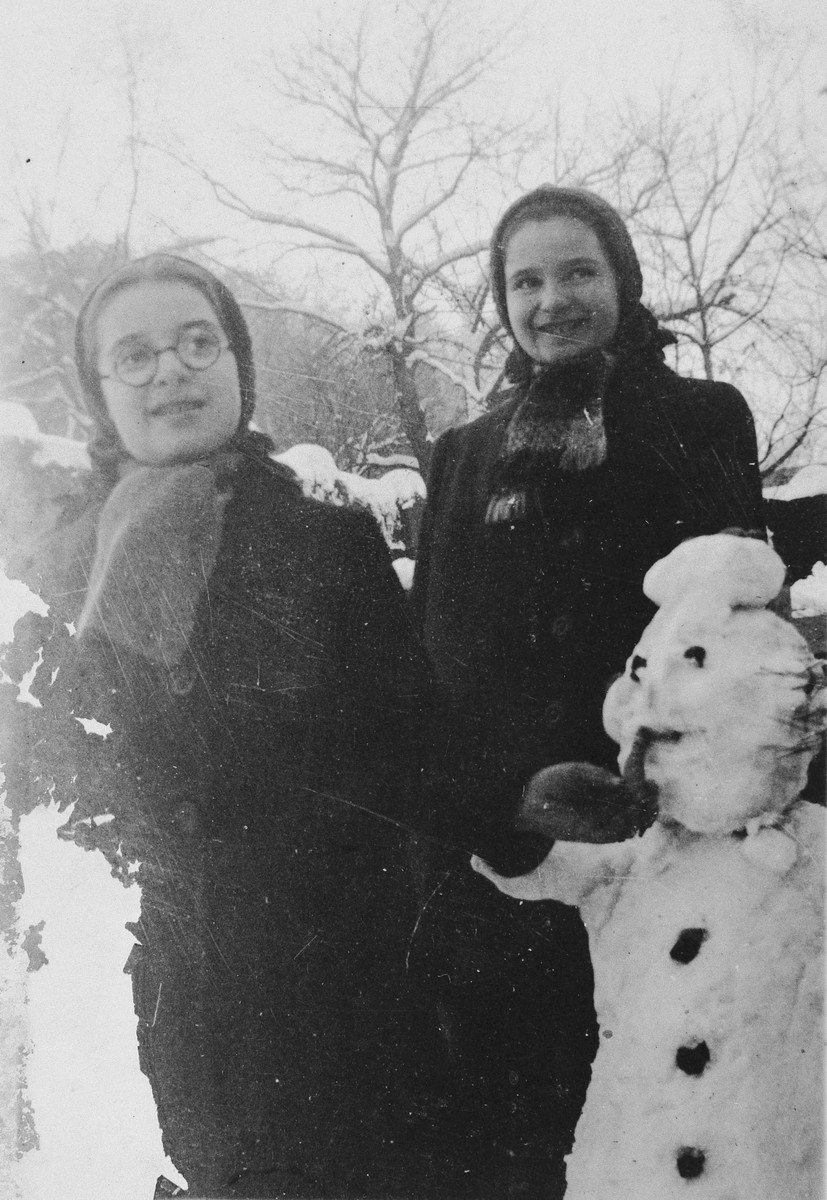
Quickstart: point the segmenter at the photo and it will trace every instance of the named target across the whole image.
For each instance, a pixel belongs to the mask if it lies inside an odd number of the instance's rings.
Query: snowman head
[[[645,778],[657,786],[660,817],[702,833],[721,833],[742,828],[751,818],[785,810],[799,795],[827,718],[823,663],[817,661],[793,626],[765,608],[783,587],[785,564],[766,543],[746,537],[721,534],[687,541],[653,566],[644,579],[644,592],[660,607],[628,661],[624,675],[610,687],[603,709],[605,729],[620,746],[619,762],[622,770],[640,731],[646,731]]]

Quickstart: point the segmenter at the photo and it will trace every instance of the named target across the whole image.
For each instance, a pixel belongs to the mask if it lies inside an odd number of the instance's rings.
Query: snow
[[[313,444],[298,444],[281,453],[273,456],[275,460],[291,468],[299,478],[304,494],[319,499],[334,502],[338,495],[337,480],[339,472],[332,454],[323,447]]]
[[[39,669],[43,662],[43,650],[41,646],[35,659],[28,670],[22,677],[19,684],[17,698],[18,702],[25,703],[37,708],[42,708],[42,703],[30,690],[32,684]],[[7,682],[4,677],[3,682]]]
[[[415,566],[415,561],[407,557],[401,557],[393,560],[393,566],[396,573],[402,586],[405,591],[410,591],[413,585]]]
[[[92,466],[85,444],[78,441],[53,435],[41,434],[37,438],[38,448],[34,455],[32,460],[35,466],[42,467],[53,464],[76,471],[88,470]]]
[[[787,484],[774,487],[768,487],[764,489],[764,496],[769,499],[789,500],[827,493],[827,464],[811,464],[800,469]]]
[[[4,401],[0,403],[0,439],[13,439],[24,442],[35,442],[36,448],[32,460],[35,466],[44,467],[53,464],[74,470],[90,469],[91,463],[84,443],[77,440],[41,433],[33,415],[27,407],[16,402]]]
[[[597,979],[596,1002],[604,1036],[570,1166],[568,1200],[634,1195],[639,1200],[667,1200],[685,1195],[686,1183],[675,1169],[680,1148],[693,1147],[705,1154],[706,1164],[692,1191],[700,1197],[813,1199],[821,1160],[820,1130],[806,1115],[818,1112],[822,1098],[819,1074],[822,914],[819,896],[824,844],[824,810],[801,804],[782,831],[768,829],[742,841],[703,836],[658,824],[641,839],[630,879],[598,887],[580,909],[589,932]],[[752,861],[745,848],[760,839],[782,839],[795,861],[791,870],[778,872],[771,848],[767,863]],[[695,960],[683,965],[670,956],[683,930],[697,928],[708,932]],[[678,1066],[678,1049],[707,1044],[710,1063],[697,1078]],[[617,1114],[612,1136],[607,1136],[606,1115]]]
[[[46,616],[48,608],[41,598],[31,591],[22,581],[10,578],[4,568],[4,564],[0,560],[0,646],[12,643],[14,627],[18,619],[29,611]],[[19,684],[17,698],[20,702],[29,703],[36,707],[41,707],[40,702],[28,691],[42,659],[42,654],[38,654],[29,671],[24,675]],[[0,668],[0,686],[11,685],[11,680]]]
[[[366,465],[389,469],[393,467],[406,467],[416,470],[418,463],[416,457],[410,454],[394,453],[383,453],[376,450],[368,451],[365,457]]]
[[[17,620],[27,612],[31,611],[45,616],[48,611],[46,604],[21,581],[9,578],[0,561],[0,646],[12,642],[14,626]]]
[[[104,740],[113,732],[111,725],[102,723],[93,718],[74,717],[78,721],[87,733],[99,736]]]
[[[424,501],[426,494],[425,484],[420,474],[414,470],[402,467],[387,471],[376,483],[379,495],[384,497],[389,504],[395,504],[398,508],[405,510],[413,507],[418,500]]]
[[[183,1187],[185,1182],[165,1156],[149,1082],[140,1071],[130,977],[123,970],[134,939],[124,925],[138,918],[141,892],[135,883],[129,889],[113,878],[104,857],[57,837],[57,830],[71,815],[54,804],[42,806],[20,820],[18,851],[4,792],[0,804],[1,864],[4,886],[12,891],[19,866],[24,890],[10,919],[4,924],[0,969],[0,1117],[0,1194],[7,1200],[150,1200],[160,1174]],[[15,621],[27,611],[47,613],[46,605],[19,581],[9,579],[0,564],[0,641],[10,643]],[[90,732],[105,736],[99,721],[84,720]]]
[[[804,803],[797,805],[783,831],[762,827],[743,840],[701,835],[659,822],[640,839],[606,848],[558,842],[543,865],[541,897],[577,902],[588,931],[596,982],[595,1000],[601,1029],[601,1044],[567,1172],[566,1200],[684,1200],[687,1184],[677,1171],[678,1153],[686,1147],[702,1151],[706,1163],[690,1194],[706,1200],[816,1200],[821,1164],[821,1102],[821,994],[823,987],[823,924],[821,899],[825,822],[825,810]],[[671,956],[683,931],[697,929],[707,934],[694,960],[683,964]],[[702,1042],[709,1048],[710,1062],[697,1077],[679,1066],[679,1048],[695,1049]]]
[[[827,565],[823,562],[818,562],[814,566],[810,576],[793,584],[790,590],[791,596],[792,613],[794,617],[815,616],[822,614],[827,614]]]
[[[27,1034],[30,1048],[26,1061],[26,1089],[39,1145],[22,1156],[18,1168],[18,1186],[23,1200],[52,1200],[57,1195],[87,1200],[150,1200],[159,1174],[182,1181],[164,1155],[150,1085],[139,1069],[131,981],[123,968],[134,940],[124,925],[139,918],[140,892],[137,886],[127,888],[112,878],[107,860],[57,836],[57,830],[70,814],[53,805],[39,808],[21,820],[19,856],[25,890],[17,908],[19,930],[42,926],[40,948],[46,961],[25,976]]]
[[[386,471],[378,480],[339,470],[331,453],[322,447],[314,444],[299,444],[273,457],[293,470],[300,480],[304,494],[338,506],[346,505],[366,510],[372,514],[391,549],[404,548],[399,538],[401,514],[425,500],[425,484],[420,474],[409,467],[402,466]]]
[[[9,401],[2,401],[0,405],[0,437],[13,437],[22,440],[38,439],[39,435],[39,428],[35,418],[29,409],[24,405]]]

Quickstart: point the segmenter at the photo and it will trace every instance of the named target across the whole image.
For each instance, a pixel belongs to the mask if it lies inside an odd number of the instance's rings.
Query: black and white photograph
[[[824,1200],[824,935],[827,679],[827,21],[818,0],[526,0],[513,6],[481,0],[1,0],[0,381],[0,1196],[17,1200]]]

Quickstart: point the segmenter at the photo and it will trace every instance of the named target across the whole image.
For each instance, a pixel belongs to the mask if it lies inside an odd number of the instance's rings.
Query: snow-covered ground
[[[0,968],[0,1129],[0,1194],[7,1200],[152,1200],[159,1175],[185,1185],[164,1154],[149,1082],[140,1071],[130,977],[123,970],[134,939],[124,926],[138,917],[141,896],[137,884],[127,888],[113,878],[104,857],[58,838],[56,830],[69,816],[50,804],[20,819],[18,860],[24,891],[11,918],[4,923]],[[45,611],[42,601],[0,569],[0,640],[10,641],[14,621],[26,611]],[[4,791],[0,819],[3,836],[2,873],[7,889],[13,879],[15,843]]]

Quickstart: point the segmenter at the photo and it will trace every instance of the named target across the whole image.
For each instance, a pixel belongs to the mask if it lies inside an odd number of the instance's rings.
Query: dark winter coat
[[[409,632],[398,584],[379,531],[369,516],[307,500],[281,468],[255,457],[245,463],[225,513],[221,546],[190,644],[186,670],[171,674],[100,640],[63,664],[47,711],[91,715],[113,726],[111,737],[63,745],[51,767],[65,798],[79,797],[73,827],[79,836],[98,837],[114,862],[118,840],[141,860],[142,915],[131,965],[136,994],[142,1062],[154,1088],[167,1149],[197,1195],[405,1195],[417,1168],[403,1156],[412,1082],[412,1008],[405,991],[405,950],[414,919],[406,856],[411,784],[419,750],[417,731],[426,674]],[[76,822],[96,810],[116,813],[116,822],[95,835]]]
[[[484,523],[508,423],[523,395],[521,391],[482,418],[442,435],[434,449],[413,592],[415,617],[436,677],[438,691],[431,779],[431,818],[455,845],[478,851],[506,874],[528,869],[546,850],[512,834],[513,821],[523,787],[533,771],[555,762],[582,759],[615,767],[617,749],[603,733],[601,711],[606,687],[623,666],[654,610],[640,590],[646,569],[684,538],[732,527],[764,529],[755,435],[750,413],[741,395],[729,385],[682,379],[652,355],[625,366],[608,386],[603,408],[608,450],[606,462],[580,473],[549,470],[526,517],[511,524]],[[460,1082],[448,1104],[466,1177],[476,1177],[474,1196],[559,1198],[563,1189],[563,1161],[586,1090],[596,1033],[587,942],[576,912],[552,903],[524,907],[501,896],[443,854],[431,862],[432,897],[418,928],[413,958],[441,1008]]]
[[[611,384],[603,406],[609,450],[605,464],[581,473],[551,472],[530,517],[512,524],[486,525],[484,519],[493,475],[509,421],[522,395],[518,393],[490,414],[442,436],[434,449],[414,587],[415,614],[439,685],[453,740],[448,769],[473,778],[474,790],[460,799],[493,825],[509,825],[525,779],[538,767],[562,760],[583,758],[612,765],[617,751],[602,732],[601,707],[607,685],[622,667],[654,610],[641,592],[646,569],[683,539],[732,527],[764,529],[754,424],[744,399],[730,385],[680,378],[655,358]]]

